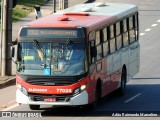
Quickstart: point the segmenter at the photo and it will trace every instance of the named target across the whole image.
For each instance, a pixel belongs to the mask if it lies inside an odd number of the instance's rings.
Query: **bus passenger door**
[[[96,74],[96,58],[97,54],[95,45],[95,41],[93,40],[92,39],[89,43],[89,76],[90,80],[87,82],[89,82],[88,85],[89,89],[88,87],[89,91],[90,94],[89,95],[89,101],[94,101],[96,84],[95,80]]]

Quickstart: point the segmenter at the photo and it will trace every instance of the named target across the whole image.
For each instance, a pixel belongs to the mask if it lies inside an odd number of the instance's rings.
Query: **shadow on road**
[[[135,85],[127,85],[126,94],[123,96],[119,96],[117,91],[114,92],[103,98],[100,105],[95,109],[93,110],[91,110],[86,107],[78,108],[80,107],[59,107],[47,108],[43,108],[40,110],[45,110],[41,112],[42,116],[49,116],[47,117],[56,116],[61,116],[70,117],[75,116],[86,117],[91,116],[95,117],[104,116],[112,116],[113,113],[129,113],[133,114],[138,113],[155,113],[159,115],[160,113],[160,106],[159,102],[160,98],[159,94],[160,92],[160,84],[147,84],[142,85],[139,84]]]

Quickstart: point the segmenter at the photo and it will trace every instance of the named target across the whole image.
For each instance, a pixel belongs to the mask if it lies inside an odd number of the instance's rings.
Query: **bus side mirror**
[[[11,55],[10,56],[12,57],[12,61],[16,64],[17,64],[17,60],[14,60],[15,58],[14,59],[15,55],[15,50],[16,52],[15,47],[11,46]]]
[[[17,45],[18,41],[17,43],[17,38],[15,41],[12,41],[11,45],[12,43],[11,50],[11,57],[13,58],[15,55],[15,47],[13,46]]]
[[[13,58],[15,55],[15,47],[12,46],[11,49],[11,57]]]
[[[92,46],[90,52],[91,50],[91,57],[95,57],[93,58],[97,57],[97,49],[94,45],[93,48]]]
[[[14,41],[12,41],[12,45],[15,46],[13,45],[17,45],[17,39]]]

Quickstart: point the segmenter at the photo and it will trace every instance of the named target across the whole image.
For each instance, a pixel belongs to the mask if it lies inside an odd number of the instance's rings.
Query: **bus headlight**
[[[86,85],[82,85],[80,88],[81,92],[82,91],[86,89]]]
[[[28,95],[27,89],[18,83],[17,84],[17,89],[18,89],[23,93],[26,95]]]

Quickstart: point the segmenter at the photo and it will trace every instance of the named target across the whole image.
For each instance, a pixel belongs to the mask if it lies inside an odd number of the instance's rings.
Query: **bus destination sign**
[[[49,36],[52,35],[56,35],[60,36],[58,35],[63,36],[61,35],[68,36],[72,36],[76,37],[77,35],[77,31],[73,30],[39,30],[41,29],[37,30],[39,29],[36,30],[32,29],[34,30],[31,29],[27,31],[27,35],[29,36],[42,35],[42,36],[49,35]]]
[[[72,29],[74,30],[70,29],[58,29],[42,28],[22,28],[21,32],[20,33],[20,37],[27,37],[42,38],[83,38],[84,36],[82,29],[78,30],[79,29]]]

